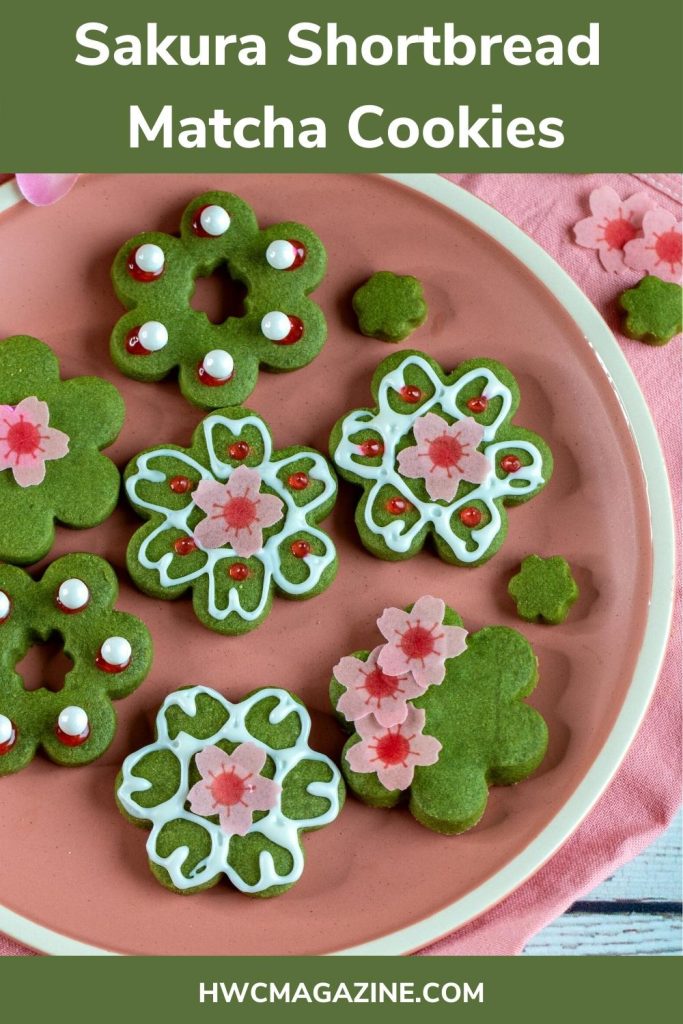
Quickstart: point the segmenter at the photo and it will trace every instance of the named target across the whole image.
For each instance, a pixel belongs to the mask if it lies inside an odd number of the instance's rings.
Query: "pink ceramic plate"
[[[329,251],[329,274],[316,296],[329,318],[329,342],[310,367],[289,375],[263,375],[248,404],[269,418],[278,448],[297,442],[325,448],[330,427],[345,410],[368,403],[372,369],[393,347],[357,334],[350,310],[351,292],[373,271],[385,268],[416,275],[425,285],[430,317],[410,341],[449,367],[464,359],[486,355],[507,363],[522,385],[521,424],[544,435],[555,455],[555,477],[539,498],[511,512],[509,538],[493,561],[478,569],[450,568],[427,552],[399,565],[377,561],[360,546],[352,521],[357,489],[344,484],[329,526],[339,548],[340,574],[328,592],[306,604],[277,599],[270,617],[256,633],[225,639],[199,626],[188,599],[168,604],[143,597],[125,579],[124,549],[139,520],[124,504],[100,529],[78,533],[60,529],[53,555],[82,550],[96,551],[116,565],[122,581],[121,606],[148,622],[157,651],[152,675],[136,694],[118,705],[119,729],[113,746],[97,764],[74,771],[37,759],[28,770],[0,782],[3,820],[0,927],[45,951],[150,954],[305,954],[341,951],[406,952],[472,917],[522,882],[576,826],[615,770],[646,706],[666,634],[670,529],[666,486],[651,423],[615,343],[591,306],[553,262],[497,214],[433,175],[411,180],[412,189],[377,176],[88,176],[59,205],[39,211],[22,203],[2,215],[1,231],[0,336],[31,333],[54,345],[66,375],[97,373],[113,381],[126,396],[127,424],[111,453],[121,467],[140,449],[163,442],[186,443],[202,413],[184,402],[174,382],[146,386],[119,376],[108,358],[108,334],[121,311],[109,283],[109,265],[121,241],[144,229],[175,230],[187,200],[206,189],[235,190],[254,206],[262,223],[300,219],[318,231]],[[307,865],[302,880],[283,897],[254,901],[225,886],[185,899],[156,884],[147,868],[144,833],[124,822],[113,803],[113,781],[125,753],[149,741],[155,711],[168,691],[184,684],[208,683],[235,699],[260,684],[292,688],[313,711],[315,744],[335,756],[344,741],[330,715],[326,694],[330,670],[340,655],[379,642],[374,620],[386,605],[406,605],[424,592],[436,593],[460,611],[470,631],[494,622],[522,629],[539,653],[541,679],[532,701],[550,723],[550,752],[534,778],[516,788],[494,790],[481,825],[461,837],[442,838],[417,825],[407,812],[378,812],[349,799],[337,823],[305,838]],[[575,569],[582,596],[564,625],[552,628],[520,623],[506,594],[507,579],[524,554],[563,554]],[[656,519],[654,589],[650,510],[638,449],[620,402],[637,432]],[[198,291],[215,316],[221,301],[205,282]],[[617,397],[603,363],[620,389]]]

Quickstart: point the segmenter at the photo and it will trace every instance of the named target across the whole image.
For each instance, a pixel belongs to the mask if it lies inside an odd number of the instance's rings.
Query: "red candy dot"
[[[163,274],[163,268],[156,272],[143,270],[137,263],[135,258],[139,247],[134,249],[129,253],[127,267],[129,274],[136,280],[143,283],[148,283],[156,280]]]
[[[197,547],[193,537],[180,537],[174,542],[173,547],[177,555],[184,556],[193,553]]]
[[[244,460],[250,453],[250,447],[248,443],[244,441],[238,441],[229,446],[228,451],[230,457],[235,460]]]
[[[289,476],[288,481],[289,487],[297,491],[305,490],[309,484],[309,476],[304,472],[298,472]]]
[[[417,404],[422,397],[422,392],[420,388],[410,385],[405,385],[400,390],[399,394],[404,401],[410,404]]]
[[[486,411],[488,404],[488,400],[485,396],[481,395],[469,399],[466,404],[468,409],[475,414],[479,414]]]
[[[207,372],[202,362],[197,365],[197,377],[203,385],[210,387],[220,387],[225,385],[230,380],[231,380],[234,374],[232,372],[228,378],[219,379]]]
[[[362,442],[359,447],[361,454],[366,457],[379,457],[383,455],[384,451],[384,446],[381,441],[374,439],[369,439]]]
[[[17,737],[17,730],[13,723],[11,723],[12,727],[12,731],[8,739],[4,742],[0,744],[0,756],[7,754],[12,750],[16,743]]]
[[[246,580],[250,574],[248,566],[243,563],[233,563],[228,570],[230,578],[238,582]]]
[[[516,473],[521,467],[521,460],[516,456],[511,454],[505,456],[500,463],[501,469],[506,473]]]
[[[138,333],[140,329],[140,325],[137,325],[130,330],[126,336],[125,343],[126,350],[129,354],[143,356],[147,356],[152,354],[151,350],[144,347],[139,340]]]
[[[463,524],[468,527],[475,527],[480,524],[482,517],[482,513],[476,507],[468,506],[462,509],[459,514],[459,518]]]
[[[393,496],[387,500],[385,507],[388,512],[393,515],[401,515],[408,511],[411,507],[410,503],[405,499],[399,496]]]
[[[304,558],[311,553],[311,546],[307,541],[301,540],[296,540],[291,545],[291,551],[294,556],[298,558]]]
[[[174,476],[169,482],[169,486],[172,492],[178,494],[184,494],[191,490],[193,486],[193,480],[184,476],[180,475],[178,476]]]
[[[277,342],[277,344],[284,345],[290,345],[296,343],[303,337],[304,331],[304,325],[302,320],[298,317],[294,315],[287,315],[292,327],[286,337]],[[295,269],[293,267],[289,269]]]
[[[66,746],[74,748],[84,744],[88,739],[90,735],[90,730],[89,726],[79,735],[70,735],[64,732],[57,723],[55,727],[55,735],[59,742]]]
[[[293,263],[286,269],[291,271],[296,269],[302,265],[305,261],[307,254],[305,246],[299,241],[295,239],[290,239],[288,240],[295,250],[295,257]]]

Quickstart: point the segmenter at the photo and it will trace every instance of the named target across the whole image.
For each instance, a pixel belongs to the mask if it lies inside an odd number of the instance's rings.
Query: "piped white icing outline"
[[[327,501],[336,491],[336,485],[325,458],[319,453],[306,448],[280,460],[272,461],[272,442],[269,432],[260,418],[252,414],[236,419],[214,414],[203,420],[203,431],[211,468],[206,468],[181,450],[157,448],[138,456],[136,463],[137,471],[126,480],[126,492],[136,506],[161,514],[165,520],[145,538],[138,552],[138,561],[143,568],[156,570],[161,586],[168,588],[186,585],[205,575],[209,576],[207,611],[216,621],[223,621],[233,612],[248,623],[259,619],[267,606],[272,583],[290,596],[301,597],[317,587],[323,574],[336,558],[336,549],[331,539],[322,531],[308,522],[308,516]],[[261,598],[256,608],[250,611],[243,608],[238,587],[230,587],[227,607],[217,607],[214,571],[219,561],[238,556],[230,545],[215,549],[204,549],[197,541],[197,546],[207,557],[202,567],[182,577],[170,577],[168,570],[175,556],[171,549],[154,562],[147,554],[149,546],[162,533],[173,528],[193,537],[188,521],[196,506],[192,500],[183,509],[172,510],[144,500],[136,493],[139,480],[160,483],[169,478],[167,474],[149,467],[152,459],[168,457],[186,464],[203,479],[226,482],[237,467],[224,463],[217,455],[213,443],[213,432],[218,425],[225,427],[233,435],[239,437],[246,426],[254,427],[260,435],[264,451],[262,461],[252,468],[257,469],[263,482],[273,490],[284,503],[285,510],[283,528],[267,540],[262,549],[253,556],[263,565],[264,574]],[[324,553],[320,555],[310,554],[303,560],[308,569],[308,577],[299,583],[292,583],[285,578],[281,570],[278,550],[284,541],[303,530],[323,543]],[[304,458],[313,462],[312,471],[308,471],[309,479],[323,483],[323,490],[306,504],[298,505],[290,491],[278,476],[283,468]]]
[[[213,689],[201,685],[169,694],[157,714],[157,741],[127,756],[122,767],[122,780],[117,793],[120,804],[130,816],[153,824],[146,846],[150,860],[167,871],[174,886],[182,890],[193,888],[223,873],[236,888],[246,893],[257,893],[278,885],[291,885],[300,878],[304,865],[304,856],[299,840],[299,830],[317,828],[331,823],[340,811],[339,786],[341,778],[339,770],[327,756],[311,749],[308,744],[311,722],[307,709],[296,701],[290,693],[280,688],[263,688],[235,705]],[[248,834],[258,833],[289,852],[294,862],[288,874],[278,875],[271,852],[263,849],[259,856],[260,879],[253,885],[247,884],[228,862],[231,839],[218,825],[185,809],[189,786],[189,769],[192,758],[200,750],[221,740],[237,743],[252,742],[264,749],[275,765],[274,781],[282,788],[288,775],[302,760],[318,761],[328,766],[332,774],[330,782],[315,781],[308,784],[306,791],[310,796],[326,798],[329,802],[328,810],[316,818],[291,819],[282,812],[281,800],[260,820],[252,823]],[[180,765],[180,782],[174,795],[156,807],[144,808],[134,802],[133,795],[150,789],[154,785],[150,781],[132,774],[136,766],[147,754],[167,749],[177,757]],[[190,852],[187,846],[178,847],[165,858],[156,851],[157,838],[163,826],[178,818],[201,825],[211,836],[211,852],[185,877],[182,868]],[[166,712],[174,706],[193,718],[197,713],[196,698],[203,693],[221,704],[230,717],[210,738],[200,739],[182,731],[173,739],[169,738]],[[245,718],[255,705],[270,697],[277,697],[278,703],[269,714],[269,722],[275,726],[293,712],[299,717],[300,731],[294,746],[281,749],[271,748],[248,731]]]
[[[493,371],[485,365],[472,369],[451,384],[444,384],[427,360],[417,354],[410,354],[397,366],[381,378],[377,397],[378,413],[363,409],[354,410],[341,421],[342,436],[332,458],[338,467],[375,483],[365,495],[364,522],[370,532],[381,537],[389,549],[399,554],[406,553],[425,526],[430,525],[439,538],[445,542],[458,560],[465,563],[473,563],[486,555],[504,522],[496,502],[508,495],[520,496],[535,491],[545,483],[542,473],[543,460],[539,449],[529,441],[511,438],[502,442],[484,444],[482,451],[495,468],[498,451],[514,448],[525,451],[532,457],[532,463],[500,479],[493,468],[485,481],[462,498],[447,503],[421,500],[396,469],[398,444],[412,429],[414,422],[437,405],[456,421],[468,415],[458,408],[457,401],[461,390],[475,379],[485,379],[484,395],[490,400],[497,397],[502,399],[500,412],[492,423],[484,427],[483,442],[492,442],[512,409],[512,393]],[[405,370],[410,366],[416,366],[425,373],[434,389],[434,394],[417,409],[401,412],[392,409],[388,400],[389,391],[399,392],[406,385]],[[387,485],[391,486],[421,514],[409,530],[405,521],[400,518],[383,526],[373,521],[372,512],[380,490]],[[475,544],[473,551],[467,548],[465,539],[458,536],[450,526],[460,507],[480,500],[488,510],[491,521],[468,534]],[[381,466],[372,465],[362,461],[358,444],[349,440],[354,434],[367,429],[377,432],[385,443]]]

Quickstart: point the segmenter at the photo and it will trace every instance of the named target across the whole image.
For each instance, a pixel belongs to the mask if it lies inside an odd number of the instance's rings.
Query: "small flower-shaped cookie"
[[[330,452],[342,476],[364,489],[356,511],[356,524],[363,544],[376,556],[389,560],[406,559],[419,552],[431,534],[440,557],[450,563],[471,566],[480,564],[495,554],[507,534],[506,506],[521,504],[540,492],[552,474],[552,456],[542,438],[512,422],[520,397],[515,379],[503,365],[487,359],[469,360],[447,375],[433,359],[417,351],[389,356],[378,367],[371,382],[375,408],[354,409],[335,424],[330,441]]]
[[[385,341],[396,342],[403,340],[425,321],[427,314],[427,307],[420,281],[409,275],[399,275],[386,271],[381,271],[374,274],[354,293],[352,304],[358,318],[359,327],[362,334]]]
[[[130,311],[119,320],[111,337],[111,354],[116,366],[126,375],[141,381],[159,381],[178,367],[181,393],[194,404],[208,409],[242,403],[255,388],[260,365],[275,371],[297,370],[311,362],[326,342],[326,320],[320,308],[307,297],[323,279],[327,257],[320,239],[302,223],[284,222],[260,230],[253,209],[232,193],[208,192],[191,201],[182,217],[179,237],[157,232],[142,233],[124,244],[115,258],[111,274],[118,298]],[[221,323],[213,323],[191,304],[196,278],[209,276],[222,267],[247,289],[242,308]]]
[[[58,360],[48,346],[33,337],[15,336],[0,343],[0,559],[22,564],[39,560],[52,548],[56,521],[75,528],[88,528],[99,524],[112,513],[118,498],[120,479],[116,466],[99,451],[114,442],[123,424],[124,404],[117,390],[109,382],[92,376],[61,380]]]
[[[301,834],[325,826],[335,820],[344,801],[344,784],[333,761],[309,747],[310,717],[304,705],[291,693],[274,687],[257,690],[238,703],[232,703],[210,688],[196,686],[170,693],[157,714],[155,742],[127,756],[116,784],[117,801],[123,814],[133,822],[151,827],[147,848],[151,871],[162,884],[173,891],[191,893],[214,886],[224,877],[242,892],[266,898],[284,892],[300,878],[305,864]]]
[[[512,577],[508,586],[508,592],[515,601],[519,616],[528,621],[539,621],[551,624],[559,624],[565,620],[571,607],[579,596],[578,586],[573,578],[569,564],[560,555],[544,558],[533,554],[526,557],[522,562],[520,572]]]
[[[243,408],[219,410],[200,423],[188,450],[172,445],[152,448],[135,457],[126,470],[126,491],[132,504],[148,522],[131,539],[127,557],[130,574],[140,588],[152,596],[172,600],[192,587],[195,614],[207,627],[226,634],[243,633],[258,626],[268,614],[275,590],[291,598],[308,598],[324,590],[334,579],[337,565],[336,550],[330,538],[317,526],[330,512],[336,499],[336,478],[321,453],[301,446],[274,452],[269,428],[259,416]]]
[[[117,721],[111,702],[133,693],[147,675],[152,661],[152,642],[146,626],[134,616],[114,609],[119,587],[115,573],[104,559],[88,554],[69,554],[51,563],[40,580],[34,582],[22,568],[0,564],[0,775],[17,772],[31,762],[39,746],[57,764],[78,765],[90,763],[106,750],[114,736]],[[62,638],[64,653],[74,662],[60,690],[54,692],[46,686],[28,691],[16,667],[31,646],[55,636]]]
[[[664,345],[683,330],[683,289],[680,284],[662,281],[658,276],[646,275],[636,287],[623,292],[619,299],[620,306],[627,314],[624,320],[624,330],[630,337],[654,345]]]

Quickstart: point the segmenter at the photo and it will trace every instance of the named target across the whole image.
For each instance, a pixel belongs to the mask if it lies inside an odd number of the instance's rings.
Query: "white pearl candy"
[[[262,318],[261,325],[261,330],[264,336],[269,340],[275,342],[281,342],[288,336],[292,328],[292,326],[289,316],[283,312],[275,310],[269,312]]]
[[[58,717],[58,726],[61,732],[70,737],[78,737],[83,735],[89,727],[89,722],[87,714],[84,709],[78,706],[68,706],[61,711]]]
[[[230,226],[231,220],[230,216],[224,208],[217,205],[210,205],[203,209],[199,218],[202,229],[209,235],[213,237],[217,237],[225,234]]]
[[[114,667],[124,667],[129,663],[132,653],[132,649],[128,640],[119,636],[114,636],[106,639],[103,643],[100,649],[101,656],[106,663]]]
[[[75,611],[83,608],[87,605],[90,596],[88,588],[84,582],[76,578],[71,578],[63,582],[60,586],[58,592],[58,601],[61,606],[70,611]]]
[[[297,253],[295,248],[289,240],[280,239],[272,242],[266,250],[266,259],[268,263],[273,269],[280,270],[287,270],[292,266],[296,259]]]
[[[164,266],[165,260],[164,252],[159,245],[152,243],[145,243],[138,248],[135,254],[135,262],[141,271],[148,273],[156,274],[160,273]]]
[[[164,324],[158,321],[149,321],[142,324],[137,333],[137,337],[140,344],[144,349],[150,352],[155,352],[161,350],[166,346],[169,337],[168,332]]]
[[[14,734],[14,727],[12,721],[7,716],[0,714],[0,745],[8,743],[12,738]]]
[[[11,603],[9,597],[4,591],[0,591],[0,622],[4,621],[9,615],[11,608]]]
[[[234,361],[229,352],[221,349],[212,350],[206,354],[202,362],[202,367],[205,372],[216,380],[222,381],[226,381],[232,376],[234,369]]]

